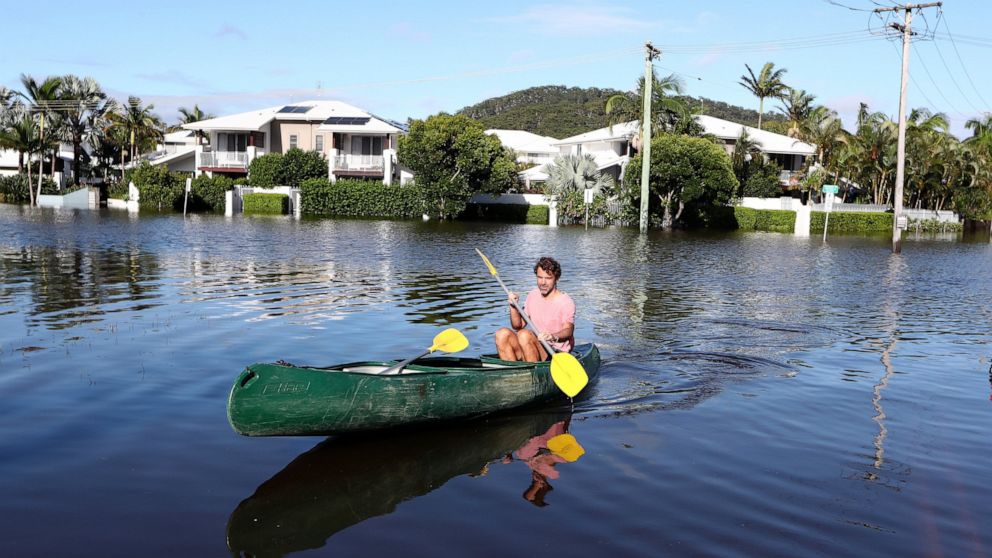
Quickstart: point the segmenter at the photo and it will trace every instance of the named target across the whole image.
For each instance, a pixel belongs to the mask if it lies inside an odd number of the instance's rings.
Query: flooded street
[[[992,246],[987,239],[907,239],[900,255],[891,254],[888,237],[797,238],[777,233],[672,233],[494,224],[158,215],[43,210],[0,204],[0,514],[4,556],[276,556],[287,555],[520,556],[524,555],[981,556],[992,554],[992,487],[987,480],[992,456]],[[509,287],[524,292],[534,286],[533,264],[540,255],[554,255],[564,267],[560,287],[577,302],[576,340],[597,343],[604,359],[599,379],[571,405],[545,406],[469,422],[356,438],[241,438],[227,424],[225,400],[236,375],[250,363],[283,360],[313,365],[413,356],[445,327],[458,327],[471,341],[465,357],[493,352],[493,331],[507,323],[506,298],[474,250],[486,252]],[[549,458],[547,439],[567,431],[582,448],[565,459]]]

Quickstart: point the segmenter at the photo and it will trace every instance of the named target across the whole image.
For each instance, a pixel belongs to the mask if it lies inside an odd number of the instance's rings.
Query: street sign
[[[832,207],[834,203],[835,198],[834,193],[829,192],[825,194],[824,207],[825,212],[829,213],[832,211]]]
[[[584,202],[585,204],[589,204],[593,203],[593,190],[591,189],[585,189],[584,192]]]
[[[839,186],[831,184],[824,184],[822,188],[822,192],[826,194],[835,194],[839,193]]]

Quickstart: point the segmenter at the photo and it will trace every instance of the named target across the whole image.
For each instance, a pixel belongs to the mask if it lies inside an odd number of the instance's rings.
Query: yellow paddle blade
[[[460,352],[468,347],[469,342],[465,336],[458,330],[454,328],[450,328],[443,331],[436,336],[433,341],[433,345],[428,351],[433,352],[439,350],[443,352],[450,353]]]
[[[569,462],[573,462],[580,458],[585,452],[584,448],[581,446],[573,435],[566,433],[555,436],[547,442],[547,447],[552,453],[561,457]]]
[[[553,381],[568,397],[573,397],[579,393],[588,383],[588,376],[581,364],[572,354],[561,352],[553,355],[550,368]]]
[[[498,274],[496,269],[487,257],[477,248],[476,249],[477,252],[483,260],[485,264],[488,268],[491,275],[495,276]]]

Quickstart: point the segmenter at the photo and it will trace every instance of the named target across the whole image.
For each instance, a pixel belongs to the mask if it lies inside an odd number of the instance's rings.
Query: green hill
[[[457,112],[479,121],[487,128],[526,130],[533,133],[560,139],[603,127],[607,124],[604,106],[607,98],[621,91],[610,89],[557,86],[538,86],[492,98],[462,109]],[[757,123],[757,111],[705,98],[683,96],[693,113],[704,113],[711,116],[753,126]],[[764,121],[783,120],[781,116],[765,113]],[[766,107],[772,103],[766,102]]]

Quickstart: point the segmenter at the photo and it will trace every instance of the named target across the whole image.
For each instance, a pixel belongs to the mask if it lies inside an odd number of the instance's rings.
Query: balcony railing
[[[244,152],[213,151],[215,152],[201,152],[199,166],[213,168],[247,169],[248,163],[248,154]]]
[[[377,171],[384,171],[384,157],[380,155],[360,155],[346,154],[344,155],[339,155],[335,157],[335,170]]]

